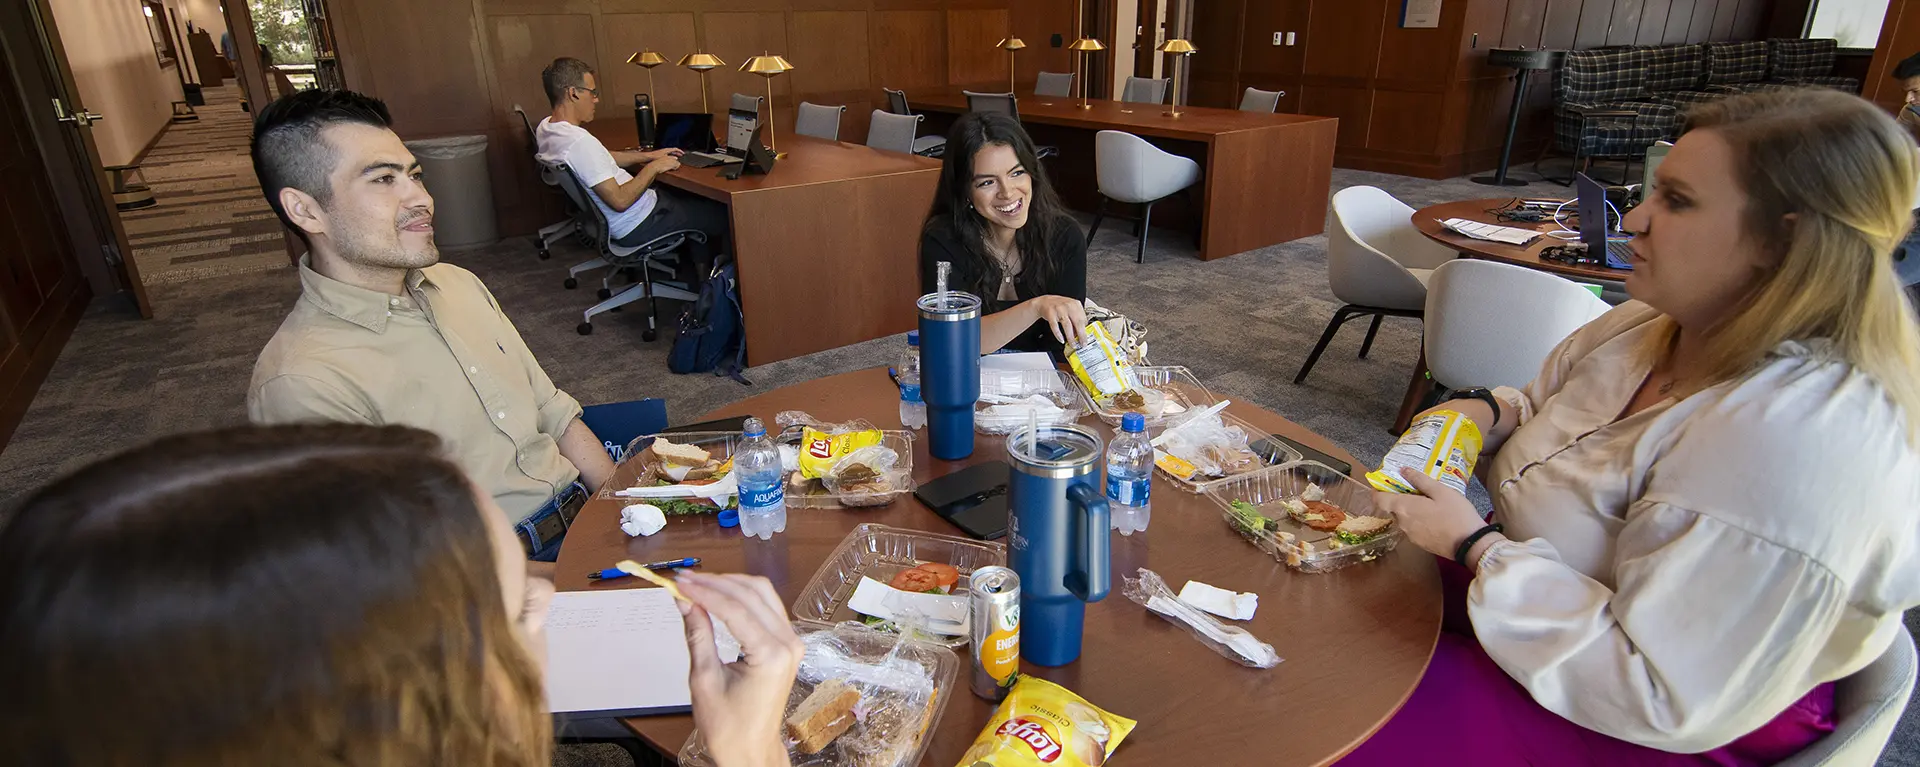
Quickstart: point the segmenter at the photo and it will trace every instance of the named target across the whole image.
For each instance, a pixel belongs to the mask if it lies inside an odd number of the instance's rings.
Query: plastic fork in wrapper
[[[1273,668],[1282,660],[1270,645],[1260,641],[1245,629],[1226,625],[1206,612],[1180,601],[1160,576],[1150,570],[1139,568],[1137,577],[1124,577],[1123,592],[1128,599],[1184,627],[1197,639],[1218,653],[1243,665],[1263,669]]]

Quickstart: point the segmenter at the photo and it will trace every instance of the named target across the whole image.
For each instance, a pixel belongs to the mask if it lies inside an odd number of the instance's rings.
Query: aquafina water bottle
[[[1150,518],[1150,491],[1154,460],[1154,451],[1145,432],[1144,416],[1130,412],[1123,416],[1120,434],[1113,439],[1106,452],[1107,493],[1113,529],[1124,535],[1147,530]]]
[[[785,478],[779,451],[768,436],[762,422],[756,418],[747,418],[744,427],[744,442],[734,455],[734,473],[737,477],[740,512],[740,528],[745,535],[766,540],[785,529],[787,518],[784,490]]]
[[[919,333],[911,330],[908,334],[908,348],[896,366],[896,376],[900,391],[899,415],[904,429],[916,431],[927,426],[927,409],[921,393],[921,369],[919,349]]]

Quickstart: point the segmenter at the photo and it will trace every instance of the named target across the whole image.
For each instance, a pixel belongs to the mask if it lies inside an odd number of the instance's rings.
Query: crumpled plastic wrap
[[[897,451],[884,445],[874,445],[856,449],[843,457],[821,477],[821,482],[828,491],[834,494],[843,505],[853,507],[884,505],[892,502],[901,487],[907,486],[911,480],[910,473],[899,467],[901,457]],[[887,489],[879,491],[850,489],[842,485],[842,472],[856,465],[863,465],[870,468],[884,480]]]
[[[785,464],[788,446],[793,444],[794,465],[783,466],[790,474],[799,467],[798,445],[805,441],[803,434],[809,428],[832,435],[866,431],[882,431],[882,444],[854,449],[832,465],[810,489],[798,475],[789,478],[788,508],[841,507],[867,507],[888,505],[915,488],[910,462],[904,460],[901,451],[911,452],[911,432],[883,431],[870,422],[862,419],[838,423],[826,423],[804,411],[781,411],[775,417],[775,424],[782,429],[779,438]],[[888,480],[889,489],[881,492],[845,492],[839,484],[838,469],[859,461],[873,468]]]
[[[793,767],[905,767],[918,763],[949,700],[953,697],[952,686],[961,662],[957,655],[943,647],[879,632],[854,624],[795,623],[806,648],[786,710],[793,713],[820,683],[836,678],[859,692],[861,697],[854,709],[856,723],[817,754],[799,754],[792,739],[787,740]],[[677,756],[681,767],[715,767],[699,731],[694,731]]]
[[[1271,645],[1261,642],[1245,629],[1224,624],[1206,612],[1180,601],[1160,576],[1148,569],[1139,568],[1137,577],[1123,577],[1123,592],[1127,598],[1185,628],[1197,639],[1224,657],[1249,667],[1269,669],[1281,662]]]
[[[879,427],[864,419],[858,419],[837,423],[825,422],[804,411],[780,411],[775,415],[774,424],[780,428],[781,441],[786,441],[789,430],[797,435],[799,430],[809,427],[831,434],[836,434],[879,429]]]
[[[657,506],[650,504],[630,504],[622,508],[620,529],[630,537],[650,536],[664,528],[666,522],[664,512]]]
[[[1214,478],[1232,475],[1259,468],[1263,465],[1258,454],[1249,448],[1249,437],[1242,428],[1226,424],[1217,413],[1168,427],[1160,449],[1194,465],[1201,475]]]

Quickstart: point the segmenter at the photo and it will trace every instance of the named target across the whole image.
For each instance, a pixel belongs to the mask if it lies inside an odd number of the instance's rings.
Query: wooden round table
[[[1413,224],[1428,238],[1470,257],[1497,261],[1583,280],[1598,280],[1615,283],[1624,281],[1631,271],[1611,268],[1572,265],[1540,258],[1543,248],[1565,242],[1544,235],[1523,247],[1470,238],[1446,229],[1440,221],[1455,218],[1544,232],[1558,231],[1561,226],[1551,221],[1532,224],[1499,220],[1493,212],[1510,206],[1516,198],[1496,198],[1443,203],[1422,208],[1413,214]]]
[[[1113,757],[1122,765],[1227,764],[1324,766],[1347,753],[1379,728],[1405,702],[1424,672],[1437,638],[1443,606],[1434,558],[1406,542],[1381,559],[1325,574],[1293,573],[1230,530],[1211,501],[1159,482],[1149,531],[1112,538],[1112,591],[1105,600],[1088,606],[1082,659],[1059,669],[1024,665],[1021,671],[1058,682],[1111,712],[1140,722]],[[630,539],[617,529],[621,500],[596,497],[577,516],[556,563],[559,590],[638,587],[634,578],[593,585],[584,576],[624,558],[646,561],[697,555],[705,572],[749,572],[769,578],[789,605],[829,554],[857,524],[870,523],[963,535],[908,494],[886,507],[871,510],[789,509],[788,529],[768,542],[745,538],[706,515],[670,519],[667,528],[651,537]],[[1180,628],[1123,597],[1121,575],[1152,568],[1175,588],[1190,579],[1260,595],[1259,613],[1243,626],[1273,647],[1285,661],[1271,670],[1247,669],[1216,654]],[[883,428],[899,428],[896,390],[881,368],[825,378],[764,393],[709,414],[714,418],[752,414],[768,420],[782,410],[803,410],[827,422],[864,418]],[[956,764],[996,707],[968,692],[964,669],[923,762],[934,767]],[[1004,438],[979,436],[973,457],[955,463],[930,459],[922,431],[915,440],[915,478],[922,483],[977,462],[1004,458]],[[1360,467],[1346,451],[1273,413],[1235,402],[1228,411],[1271,433],[1283,434]],[[690,715],[631,718],[625,723],[653,746],[676,755],[693,728]],[[633,476],[624,466],[611,485],[625,488]],[[1105,439],[1112,429],[1089,417]]]

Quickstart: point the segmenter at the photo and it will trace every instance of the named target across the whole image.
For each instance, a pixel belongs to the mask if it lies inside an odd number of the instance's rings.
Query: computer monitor
[[[745,157],[751,147],[754,133],[759,126],[759,115],[757,111],[729,110],[728,119],[728,137],[726,147],[728,154],[739,157]]]
[[[691,152],[710,152],[714,147],[715,140],[712,128],[713,115],[706,113],[666,113],[657,114],[657,148],[676,148]]]
[[[1603,255],[1609,267],[1619,269],[1632,268],[1620,248],[1609,248],[1609,235],[1615,231],[1616,221],[1611,219],[1605,187],[1583,173],[1575,172],[1575,183],[1581,240],[1586,246],[1589,256]],[[1613,238],[1618,245],[1625,237]]]

